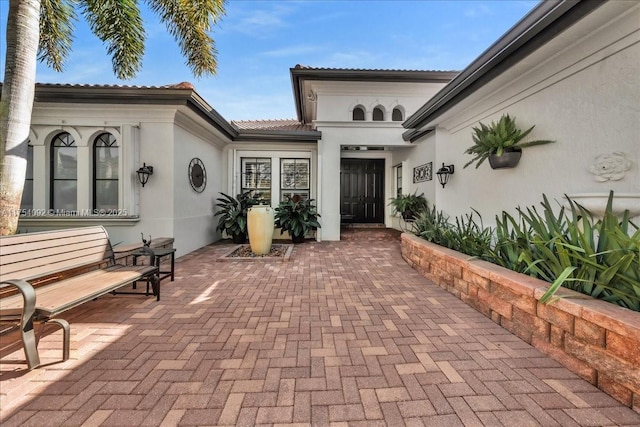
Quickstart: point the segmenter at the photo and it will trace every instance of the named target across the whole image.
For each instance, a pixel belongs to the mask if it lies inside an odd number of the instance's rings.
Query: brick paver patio
[[[1,426],[188,426],[192,425],[443,426],[581,426],[640,425],[640,415],[619,403],[413,271],[400,257],[399,240],[337,241],[296,245],[291,262],[215,262],[231,245],[215,244],[176,260],[176,282],[164,281],[162,300],[133,296],[107,296],[72,311],[66,316],[72,327],[72,359],[60,364],[61,333],[46,333],[39,346],[45,366],[30,372],[25,370],[23,351],[4,352],[0,367]],[[13,336],[4,335],[1,342],[4,348]]]

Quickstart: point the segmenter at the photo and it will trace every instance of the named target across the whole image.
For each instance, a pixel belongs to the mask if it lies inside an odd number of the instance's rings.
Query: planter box
[[[640,313],[636,312],[563,288],[556,295],[563,297],[550,304],[542,304],[537,302],[548,288],[548,283],[428,242],[412,234],[403,233],[401,246],[403,258],[423,275],[470,305],[525,341],[548,355],[575,373],[634,410],[640,413]]]

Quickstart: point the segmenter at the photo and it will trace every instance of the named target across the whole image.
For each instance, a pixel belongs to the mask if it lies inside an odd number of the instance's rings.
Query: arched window
[[[57,135],[53,140],[51,144],[51,167],[50,208],[56,210],[77,211],[77,147],[74,138],[68,133],[64,132]]]
[[[93,154],[93,210],[104,210],[106,214],[111,210],[118,210],[118,204],[119,151],[116,139],[111,133],[102,133],[95,139]]]
[[[373,115],[372,117],[373,121],[384,121],[384,113],[383,109],[379,107],[375,107],[373,110]]]
[[[33,146],[30,144],[28,144],[27,149],[27,166],[25,180],[21,202],[21,210],[28,215],[31,213],[29,211],[33,209]]]
[[[397,107],[393,109],[392,114],[392,121],[402,121],[403,119],[403,113],[401,109]]]
[[[364,121],[365,119],[365,112],[363,108],[361,107],[355,107],[353,110],[353,120],[356,121]]]

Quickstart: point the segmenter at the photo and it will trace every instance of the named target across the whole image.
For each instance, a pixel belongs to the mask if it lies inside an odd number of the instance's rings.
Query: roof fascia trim
[[[402,134],[403,140],[413,143],[422,138],[427,136],[435,131],[435,127],[430,127],[422,129],[411,129],[407,131]]]
[[[277,141],[290,142],[294,141],[301,142],[316,142],[321,139],[322,133],[318,131],[273,131],[251,130],[241,130],[233,141],[261,141],[270,142]]]
[[[238,134],[237,130],[216,111],[199,95],[192,89],[154,88],[114,87],[95,87],[46,85],[36,84],[35,102],[60,102],[117,104],[121,103],[143,105],[186,105],[230,139],[234,139]]]
[[[484,85],[530,54],[573,24],[605,3],[598,0],[558,0],[554,1],[544,1],[521,20],[466,68],[439,92],[403,123],[404,128],[418,128],[438,117]]]

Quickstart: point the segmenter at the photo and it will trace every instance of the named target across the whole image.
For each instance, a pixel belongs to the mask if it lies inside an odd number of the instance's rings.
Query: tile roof
[[[307,70],[324,71],[337,71],[360,72],[405,72],[409,73],[413,72],[418,73],[423,73],[427,72],[436,73],[456,73],[460,71],[456,70],[418,70],[396,69],[376,69],[354,68],[342,68],[320,67],[314,67],[298,64],[293,69]]]
[[[63,83],[36,83],[37,86],[41,87],[64,88],[93,88],[112,89],[110,88],[119,89],[183,89],[196,90],[193,84],[189,82],[179,82],[181,83],[162,85],[158,86],[134,85],[103,84],[85,84]]]
[[[231,121],[231,124],[239,130],[282,131],[314,131],[313,127],[310,125],[304,124],[294,119],[280,119],[278,120],[249,120]]]

